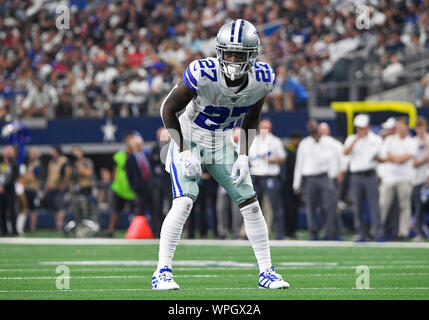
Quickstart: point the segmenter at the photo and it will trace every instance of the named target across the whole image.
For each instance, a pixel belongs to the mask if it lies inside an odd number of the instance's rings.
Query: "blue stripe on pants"
[[[177,174],[176,166],[174,165],[173,154],[173,149],[174,147],[172,146],[171,156],[171,160],[174,176],[176,183],[178,187],[180,196],[183,196],[183,192],[181,186],[180,186]]]

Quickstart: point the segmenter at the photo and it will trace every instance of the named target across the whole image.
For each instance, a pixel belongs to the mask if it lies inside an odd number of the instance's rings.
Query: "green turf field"
[[[429,299],[429,243],[406,247],[393,247],[389,244],[371,245],[320,243],[301,241],[272,242],[272,258],[277,270],[292,285],[290,290],[261,290],[257,288],[258,271],[250,244],[246,241],[220,241],[188,240],[181,243],[177,249],[173,269],[176,281],[181,286],[181,290],[164,292],[152,291],[150,285],[158,248],[156,241],[144,241],[138,244],[125,244],[124,240],[98,240],[97,244],[85,242],[77,244],[35,244],[19,243],[20,239],[0,239],[0,299],[167,299],[171,300],[188,299],[240,300],[247,299]],[[356,289],[356,266],[368,265],[370,290]],[[69,278],[58,281],[64,285],[69,279],[69,289],[56,289],[57,277],[56,269],[58,265],[66,265],[70,271]],[[42,239],[54,243],[57,239]]]

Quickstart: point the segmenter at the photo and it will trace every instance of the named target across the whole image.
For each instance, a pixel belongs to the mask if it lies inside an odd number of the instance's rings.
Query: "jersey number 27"
[[[194,121],[197,125],[205,129],[212,131],[219,129],[222,124],[225,124],[228,118],[236,118],[228,124],[223,130],[224,131],[233,128],[237,121],[249,111],[254,105],[249,105],[251,106],[235,107],[232,109],[226,107],[210,106],[206,106],[202,112],[200,112]]]

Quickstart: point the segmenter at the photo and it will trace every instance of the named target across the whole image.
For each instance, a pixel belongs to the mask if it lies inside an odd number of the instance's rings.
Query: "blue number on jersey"
[[[231,129],[235,126],[236,126],[239,120],[240,119],[245,115],[249,112],[248,111],[255,105],[251,105],[249,106],[237,107],[233,108],[231,113],[231,117],[237,117],[238,119],[231,122],[230,123],[228,126],[223,129],[224,131],[230,129]]]
[[[224,107],[210,106],[206,106],[203,112],[200,112],[194,122],[201,127],[209,130],[213,131],[219,128],[221,124],[223,124],[228,117],[230,112],[229,108]],[[213,124],[206,124],[207,119],[215,123]]]
[[[249,109],[255,105],[249,105],[251,106],[236,107],[231,110],[227,107],[207,106],[204,109],[204,111],[199,113],[194,122],[201,127],[208,130],[213,131],[220,128],[221,125],[225,123],[225,122],[229,116],[239,118],[230,122],[228,126],[223,129],[223,131],[233,128],[239,119],[241,119],[249,110]],[[207,124],[206,121],[209,120],[213,122],[213,124]]]
[[[210,59],[205,59],[207,60],[198,60],[201,70],[201,76],[209,78],[212,81],[217,82],[217,73],[215,67],[215,63],[214,61]],[[206,72],[205,70],[213,72],[212,73],[212,75]]]
[[[263,82],[271,82],[271,71],[269,66],[267,65],[269,64],[260,63],[256,63],[254,64],[256,79],[257,81],[261,81],[261,77]],[[263,68],[263,69],[261,68],[262,66]]]

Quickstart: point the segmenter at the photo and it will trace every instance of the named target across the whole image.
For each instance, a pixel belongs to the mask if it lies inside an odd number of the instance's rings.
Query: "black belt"
[[[376,174],[375,170],[373,169],[369,169],[371,170],[360,171],[356,172],[352,172],[352,174],[354,174],[360,176],[368,177]]]
[[[307,178],[309,177],[313,178],[326,176],[328,174],[325,172],[323,173],[322,173],[314,175],[306,175],[303,177]]]

